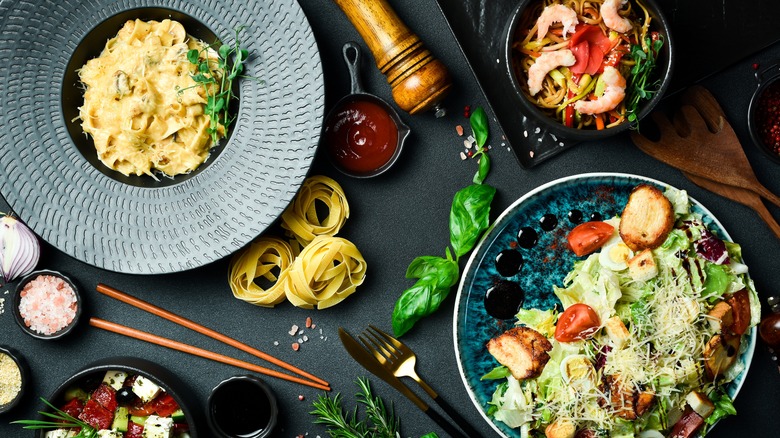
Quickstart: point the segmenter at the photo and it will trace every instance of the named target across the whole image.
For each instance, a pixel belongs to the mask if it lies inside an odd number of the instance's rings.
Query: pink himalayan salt
[[[74,320],[78,304],[75,293],[68,283],[61,278],[49,275],[40,275],[25,285],[20,294],[19,312],[24,320],[26,326],[35,332],[44,335],[51,335],[65,328]]]

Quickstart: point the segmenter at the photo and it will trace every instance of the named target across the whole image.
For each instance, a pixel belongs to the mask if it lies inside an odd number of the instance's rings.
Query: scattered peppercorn
[[[756,114],[757,129],[760,137],[765,145],[776,154],[780,156],[780,80],[769,84],[759,98]]]
[[[299,351],[300,347],[300,343],[299,345],[296,341],[296,343],[292,343],[292,349],[295,351]]]
[[[304,395],[298,395],[298,399],[299,401],[303,401],[305,399]]]
[[[758,70],[759,66],[759,64],[758,63],[754,63],[753,62],[752,67],[754,70]]]
[[[464,116],[465,118],[469,118],[471,114],[470,110],[471,110],[470,106],[468,105],[467,104],[464,108]]]

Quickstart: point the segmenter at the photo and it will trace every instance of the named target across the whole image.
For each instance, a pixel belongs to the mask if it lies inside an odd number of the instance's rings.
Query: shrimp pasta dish
[[[208,89],[197,84],[193,78],[198,66],[187,59],[188,51],[197,50],[201,58],[209,60],[218,55],[204,43],[188,35],[181,23],[166,19],[161,21],[127,21],[118,34],[107,42],[100,56],[89,61],[79,70],[79,77],[85,87],[84,104],[79,108],[83,131],[92,137],[100,160],[108,167],[125,175],[151,175],[156,170],[168,176],[189,173],[205,161],[214,142],[225,135],[225,126],[217,126],[216,136],[209,135],[210,119],[204,110],[207,103]],[[225,72],[212,70],[212,74],[221,75]]]
[[[568,127],[580,129],[604,129],[629,121],[636,121],[639,103],[650,98],[657,92],[660,81],[655,75],[655,60],[664,43],[662,35],[651,29],[652,17],[640,0],[542,0],[531,4],[524,12],[513,36],[512,49],[512,67],[526,97],[543,112]]]

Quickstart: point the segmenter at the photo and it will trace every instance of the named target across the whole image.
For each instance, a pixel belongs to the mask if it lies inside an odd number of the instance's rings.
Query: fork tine
[[[377,348],[381,349],[383,353],[389,361],[393,362],[394,361],[401,356],[395,348],[391,345],[386,342],[378,336],[367,329],[362,333],[368,338],[372,341]]]
[[[371,352],[374,357],[381,363],[384,364],[387,362],[387,358],[376,348],[374,343],[367,340],[362,336],[359,335],[358,338],[362,344],[366,347],[367,350]]]
[[[395,338],[387,333],[372,325],[369,325],[369,328],[373,330],[377,334],[383,338],[398,349],[400,353],[405,353],[408,351],[410,351],[407,346],[400,341]]]

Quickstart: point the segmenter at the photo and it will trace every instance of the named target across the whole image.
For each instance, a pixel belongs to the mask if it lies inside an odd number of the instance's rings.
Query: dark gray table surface
[[[95,293],[97,282],[108,284],[246,342],[327,379],[350,407],[354,405],[355,379],[368,374],[346,354],[336,336],[339,325],[355,334],[371,323],[390,331],[390,317],[396,297],[412,283],[403,277],[407,264],[417,255],[441,253],[448,240],[447,218],[453,194],[471,181],[476,163],[461,161],[462,139],[455,134],[455,125],[468,125],[461,108],[486,104],[479,87],[434,1],[390,0],[400,16],[450,68],[456,88],[446,102],[450,115],[438,120],[429,114],[402,117],[413,130],[400,161],[391,171],[375,179],[359,180],[344,177],[334,170],[320,150],[311,173],[331,175],[344,186],[353,212],[341,234],[356,243],[369,265],[368,279],[358,292],[336,307],[322,311],[299,309],[285,303],[273,309],[255,307],[234,299],[227,284],[227,259],[184,273],[153,276],[135,276],[102,271],[77,261],[45,244],[39,267],[60,270],[71,275],[82,287],[86,318],[93,315],[250,361],[250,357],[215,341]],[[695,187],[676,170],[651,159],[633,146],[627,134],[602,142],[584,143],[532,169],[522,169],[494,126],[490,138],[493,167],[487,182],[498,189],[491,214],[494,218],[517,198],[541,184],[564,176],[597,171],[632,173],[658,179],[683,189],[710,209],[741,246],[762,301],[778,291],[780,243],[752,210]],[[91,361],[109,356],[126,355],[148,358],[174,371],[196,393],[192,405],[201,411],[211,388],[221,380],[244,371],[80,325],[75,333],[57,342],[34,341],[17,327],[9,306],[14,283],[0,286],[0,298],[6,298],[5,312],[0,315],[0,342],[23,352],[31,370],[31,380],[22,406],[0,417],[0,437],[32,436],[7,422],[32,417],[41,406],[36,397],[49,394],[60,382]],[[486,436],[496,436],[469,399],[458,372],[452,338],[454,291],[437,314],[422,321],[404,339],[418,354],[418,372]],[[722,421],[712,432],[711,437],[753,436],[760,437],[777,436],[780,426],[780,376],[764,345],[759,342],[745,383],[735,404],[739,415]],[[780,193],[779,168],[750,143],[746,122],[747,106],[755,86],[753,63],[765,65],[780,57],[780,46],[776,45],[743,60],[703,82],[717,96],[736,131],[759,178],[775,193]],[[347,74],[340,55],[342,44],[360,37],[333,3],[319,0],[300,0],[317,37],[325,73],[328,109],[349,90]],[[267,377],[280,402],[281,415],[276,437],[327,436],[323,427],[315,425],[309,411],[319,391]],[[444,436],[434,423],[378,378],[370,378],[377,393],[393,403],[402,420],[403,436],[418,436],[434,430]],[[390,100],[389,88],[369,58],[362,69],[367,90]],[[297,353],[289,347],[295,338],[287,334],[293,324],[302,326],[309,315],[317,326]],[[770,205],[773,214],[780,219],[780,210]],[[0,212],[9,208],[0,200]]]

